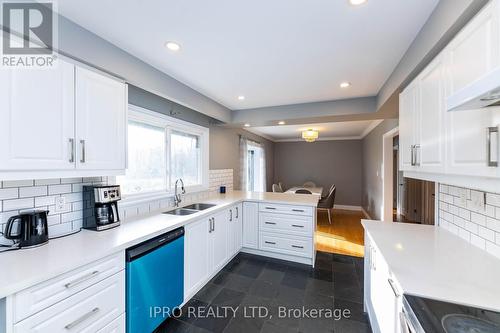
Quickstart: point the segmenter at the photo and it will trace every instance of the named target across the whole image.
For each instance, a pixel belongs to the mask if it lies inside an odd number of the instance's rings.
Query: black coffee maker
[[[47,219],[48,211],[44,210],[36,210],[34,211],[26,212],[9,218],[5,226],[4,237],[15,242],[14,246],[21,248],[27,248],[39,246],[48,243],[49,239],[48,232],[48,226]]]
[[[84,186],[83,192],[84,200],[84,217],[83,226],[84,228],[98,231],[106,230],[120,225],[120,220],[118,210],[118,202],[121,198],[120,189],[120,185],[107,185],[103,186]]]

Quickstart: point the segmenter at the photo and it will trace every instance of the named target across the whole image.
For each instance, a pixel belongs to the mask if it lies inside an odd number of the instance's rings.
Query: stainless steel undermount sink
[[[198,210],[188,209],[182,208],[178,208],[173,210],[165,212],[162,214],[167,214],[181,216],[190,215],[198,212]]]
[[[197,203],[196,203],[184,207],[182,208],[195,210],[199,211],[203,210],[216,206],[215,204]]]

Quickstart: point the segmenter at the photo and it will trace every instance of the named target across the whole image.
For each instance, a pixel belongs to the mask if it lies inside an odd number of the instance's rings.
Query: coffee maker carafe
[[[118,210],[118,202],[121,198],[119,185],[107,185],[105,186],[84,186],[84,191],[83,191],[85,207],[84,212],[84,217],[83,228],[100,231],[109,229],[120,225],[120,220]]]

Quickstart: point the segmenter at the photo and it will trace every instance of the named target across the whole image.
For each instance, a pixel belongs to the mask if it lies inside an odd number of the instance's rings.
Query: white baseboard
[[[364,214],[366,218],[371,220],[372,219],[371,217],[366,210],[362,207],[361,206],[361,210],[363,214]]]
[[[334,209],[346,210],[357,211],[362,211],[362,207],[361,206],[345,205],[334,205]]]

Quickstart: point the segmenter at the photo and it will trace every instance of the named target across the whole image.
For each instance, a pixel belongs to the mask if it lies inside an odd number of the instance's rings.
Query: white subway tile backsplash
[[[3,203],[3,211],[19,210],[23,209],[34,208],[34,198],[25,198],[23,199],[4,200]]]
[[[82,178],[67,178],[65,179],[61,179],[61,184],[67,184],[80,183],[82,182]]]
[[[35,200],[35,207],[46,206],[55,205],[55,198],[59,196],[44,196],[42,197],[36,197]]]
[[[19,190],[19,197],[22,198],[31,197],[46,196],[48,192],[47,186],[32,186],[30,187],[20,187]]]
[[[60,194],[67,193],[71,193],[72,191],[72,185],[70,184],[63,184],[61,185],[52,185],[48,186],[48,191],[49,195]]]
[[[34,185],[34,181],[32,180],[22,180],[18,181],[3,181],[3,188],[17,187],[32,186]]]
[[[459,236],[472,244],[500,258],[500,194],[488,193],[444,184],[440,184],[439,189],[439,225],[447,230]]]
[[[0,189],[0,200],[13,199],[15,199],[19,197],[19,189],[17,188],[7,188],[3,189]]]
[[[35,186],[46,185],[54,185],[59,184],[61,183],[61,179],[42,179],[40,180],[35,180],[34,183]]]

